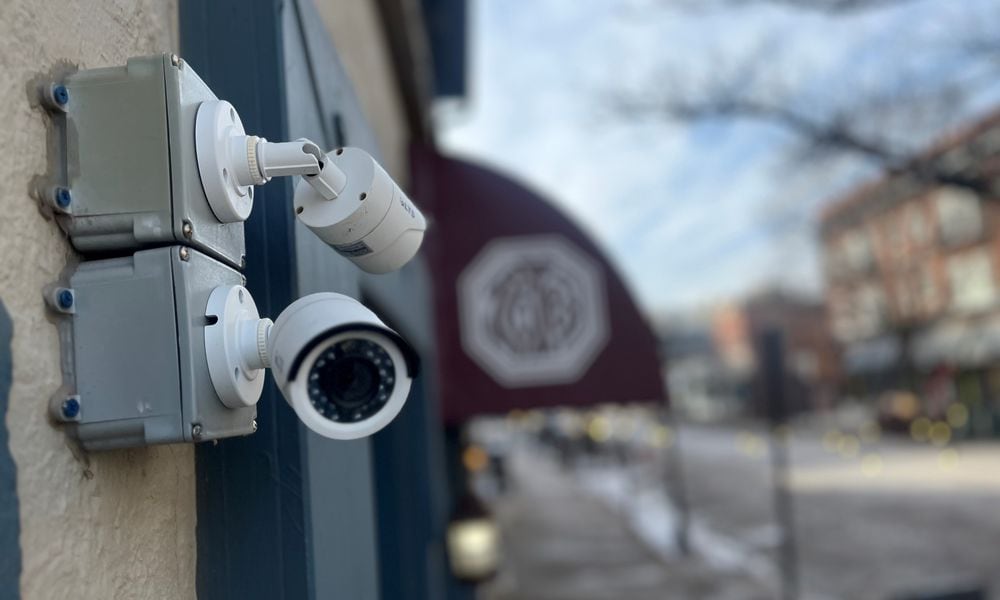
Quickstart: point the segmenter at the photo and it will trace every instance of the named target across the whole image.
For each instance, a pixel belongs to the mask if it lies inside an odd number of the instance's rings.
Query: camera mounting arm
[[[335,200],[347,186],[347,174],[327,159],[317,144],[307,139],[278,143],[270,142],[264,138],[246,134],[239,117],[232,105],[224,101],[202,102],[196,118],[196,146],[199,170],[204,190],[212,210],[221,222],[228,223],[243,221],[249,216],[253,201],[253,186],[267,183],[272,177],[300,175],[326,200]]]
[[[326,200],[335,200],[347,185],[347,175],[324,156],[318,145],[311,141],[303,138],[292,142],[274,143],[258,137],[256,143],[246,142],[248,166],[256,165],[262,184],[276,176],[300,175],[308,183]]]

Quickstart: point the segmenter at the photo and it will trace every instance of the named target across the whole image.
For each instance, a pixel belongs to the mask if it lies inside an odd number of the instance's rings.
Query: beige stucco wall
[[[14,322],[13,356],[14,382],[6,422],[16,466],[21,521],[22,595],[24,599],[57,598],[194,598],[195,563],[195,492],[193,447],[179,446],[85,455],[74,453],[62,432],[47,422],[46,399],[60,384],[56,329],[47,319],[40,294],[42,286],[56,277],[73,255],[57,224],[43,218],[29,192],[31,178],[46,171],[46,116],[28,103],[27,83],[65,61],[88,67],[124,64],[127,56],[168,51],[176,45],[176,2],[156,0],[91,0],[83,3],[60,0],[4,0],[0,2],[0,115],[2,119],[0,174],[0,296]]]
[[[375,0],[314,0],[354,88],[365,114],[375,133],[384,157],[384,165],[389,173],[404,182],[408,177],[408,144],[410,139],[407,122],[384,30]]]

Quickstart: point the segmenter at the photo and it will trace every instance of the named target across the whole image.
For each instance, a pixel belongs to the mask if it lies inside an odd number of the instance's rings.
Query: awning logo
[[[468,265],[457,280],[462,345],[466,353],[499,384],[509,388],[565,384],[577,381],[587,370],[607,341],[609,333],[604,281],[599,265],[569,241],[557,234],[494,239]]]

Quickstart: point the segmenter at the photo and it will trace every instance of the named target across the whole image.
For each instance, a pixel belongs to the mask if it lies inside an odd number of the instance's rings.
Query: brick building
[[[820,229],[830,328],[843,349],[843,365],[853,393],[868,397],[892,390],[907,390],[916,394],[922,411],[934,417],[955,397],[990,415],[992,398],[1000,396],[1000,238],[996,233],[1000,222],[1000,202],[992,182],[1000,149],[1000,112],[937,144],[926,156],[968,185],[941,184],[942,177],[919,177],[906,170],[864,186],[830,205],[822,216]]]

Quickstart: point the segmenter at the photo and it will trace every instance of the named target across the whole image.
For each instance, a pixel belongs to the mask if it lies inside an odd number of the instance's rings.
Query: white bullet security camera
[[[301,420],[320,435],[336,439],[350,439],[371,435],[387,425],[401,411],[418,368],[416,351],[395,332],[389,328],[370,310],[350,297],[333,293],[316,293],[297,300],[281,313],[271,330],[268,347],[273,373],[280,389]]]
[[[260,318],[249,292],[241,286],[219,286],[211,295],[206,311],[205,341],[211,379],[220,399],[229,407],[249,406],[258,402],[263,384],[263,367],[270,367],[281,392],[304,424],[318,434],[328,438],[346,440],[372,435],[390,423],[402,409],[419,366],[419,359],[411,346],[358,301],[340,294],[322,293],[308,295],[290,304],[274,322]]]
[[[373,273],[386,273],[400,268],[416,254],[423,239],[426,223],[424,217],[381,166],[367,153],[357,148],[346,147],[335,150],[326,155],[319,175],[305,175],[296,187],[294,200],[295,210],[299,220],[340,254],[347,257],[363,270]],[[323,178],[329,171],[339,171],[345,174],[345,184],[338,195],[332,197],[328,187],[317,183],[317,179]]]
[[[301,175],[303,179],[296,188],[294,203],[297,217],[329,246],[367,272],[386,273],[400,268],[417,253],[424,235],[426,219],[392,179],[366,151],[356,148],[340,148],[324,155],[316,144],[306,139],[291,142],[273,143],[259,137],[246,135],[235,109],[226,101],[210,101],[200,104],[196,120],[196,149],[202,185],[214,214],[223,223],[243,221],[250,215],[253,202],[253,186],[262,184],[277,176]]]

